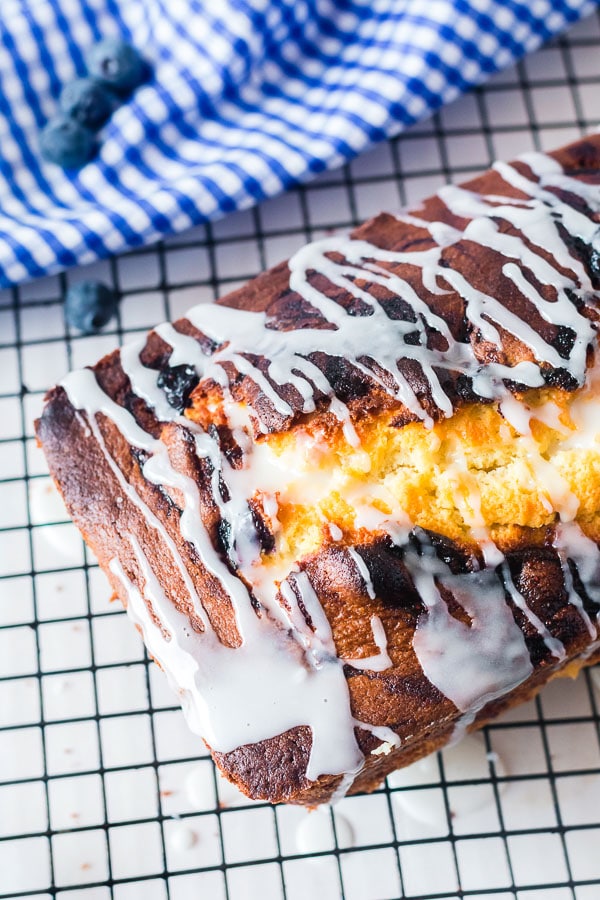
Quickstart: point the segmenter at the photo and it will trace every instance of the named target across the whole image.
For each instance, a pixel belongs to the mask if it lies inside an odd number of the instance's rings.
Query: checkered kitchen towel
[[[375,142],[396,133],[544,41],[595,7],[599,0],[0,0],[0,285],[5,286],[134,247],[268,197],[327,168],[338,166]],[[139,48],[153,66],[153,78],[116,112],[102,132],[100,154],[75,175],[40,160],[37,140],[44,122],[55,114],[62,84],[85,72],[83,56],[93,41],[119,34]]]

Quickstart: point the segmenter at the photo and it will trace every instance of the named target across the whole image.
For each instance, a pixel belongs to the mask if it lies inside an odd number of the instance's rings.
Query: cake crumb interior
[[[363,512],[369,509],[392,521],[428,529],[466,546],[489,538],[502,549],[515,545],[525,528],[531,541],[531,530],[550,525],[559,518],[576,518],[585,533],[597,541],[600,537],[600,427],[589,421],[587,405],[593,398],[596,388],[588,386],[575,394],[553,388],[527,393],[518,398],[520,419],[527,423],[527,434],[517,430],[501,403],[467,405],[429,429],[419,422],[396,427],[389,412],[355,424],[361,445],[357,448],[348,444],[341,426],[319,416],[286,432],[266,436],[257,442],[247,464],[253,471],[256,499],[276,498],[278,512],[272,521],[276,551],[264,554],[262,563],[283,569],[315,551],[340,530],[346,543],[360,543],[362,530],[369,529]]]

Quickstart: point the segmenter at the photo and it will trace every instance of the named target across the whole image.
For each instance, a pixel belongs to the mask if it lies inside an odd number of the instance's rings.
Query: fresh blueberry
[[[86,59],[88,70],[91,77],[112,88],[119,93],[126,94],[136,88],[145,80],[147,73],[147,66],[145,61],[134,47],[119,39],[111,38],[106,38],[91,48]]]
[[[70,287],[66,294],[64,310],[67,323],[71,326],[86,334],[96,333],[107,324],[115,313],[117,306],[117,298],[111,289],[102,283],[94,281],[83,281]]]
[[[164,390],[169,404],[180,412],[184,410],[188,404],[189,397],[192,391],[198,382],[198,377],[194,368],[185,364],[172,367],[167,367],[160,372],[157,381],[158,386]]]
[[[73,119],[68,117],[60,116],[49,121],[43,129],[40,138],[40,150],[44,159],[61,166],[66,169],[76,169],[82,167],[91,157],[95,149],[95,138],[92,131]]]
[[[105,123],[111,114],[116,104],[114,95],[106,86],[91,78],[79,78],[66,84],[61,93],[60,100],[60,106],[63,113],[91,130],[97,130]]]

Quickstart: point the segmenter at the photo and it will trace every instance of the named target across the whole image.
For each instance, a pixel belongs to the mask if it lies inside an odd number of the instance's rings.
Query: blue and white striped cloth
[[[5,286],[144,244],[232,210],[243,208],[349,159],[377,141],[393,135],[535,47],[595,7],[599,0],[0,0],[0,285]],[[139,48],[153,66],[153,78],[115,113],[103,131],[99,155],[74,176],[41,160],[38,147],[39,130],[55,113],[62,84],[85,72],[84,54],[93,41],[119,34]]]

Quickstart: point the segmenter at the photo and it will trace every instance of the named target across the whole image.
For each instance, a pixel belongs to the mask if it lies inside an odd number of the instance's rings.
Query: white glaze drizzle
[[[353,719],[342,664],[381,672],[392,665],[381,620],[373,615],[370,625],[379,654],[362,660],[338,659],[330,626],[306,572],[284,573],[269,584],[261,564],[259,544],[248,505],[256,486],[251,457],[258,457],[230,394],[226,363],[251,378],[279,416],[291,417],[296,412],[276,388],[291,384],[299,394],[302,413],[316,410],[315,390],[324,396],[351,446],[358,448],[359,440],[349,411],[310,354],[341,357],[395,398],[428,427],[434,421],[397,365],[399,358],[416,361],[424,374],[434,404],[445,417],[454,410],[437,374],[445,369],[466,375],[481,398],[495,400],[509,422],[528,440],[532,415],[557,427],[559,413],[524,410],[505,386],[504,378],[534,388],[544,384],[540,364],[566,369],[579,385],[585,378],[587,348],[594,340],[595,328],[574,306],[566,292],[592,289],[583,265],[569,254],[555,224],[598,248],[598,227],[588,216],[562,202],[552,190],[565,188],[599,211],[599,189],[566,177],[556,162],[539,153],[523,157],[535,177],[529,178],[503,163],[495,167],[505,182],[525,193],[529,199],[483,196],[449,186],[439,194],[451,212],[471,220],[463,233],[444,223],[403,217],[428,230],[437,246],[421,252],[386,252],[364,241],[332,236],[303,248],[290,260],[290,286],[335,328],[280,331],[271,328],[267,315],[219,306],[196,306],[187,317],[218,348],[210,354],[193,338],[164,323],[155,330],[171,348],[169,365],[192,365],[200,378],[212,378],[223,388],[225,412],[247,460],[241,470],[231,468],[214,439],[177,414],[156,382],[159,374],[140,363],[141,341],[121,351],[121,362],[134,390],[162,421],[178,421],[194,434],[197,455],[210,461],[213,497],[232,534],[230,559],[251,586],[261,613],[254,610],[246,585],[218,556],[201,521],[198,485],[173,468],[165,445],[142,430],[128,412],[105,396],[90,370],[72,374],[62,383],[74,408],[85,413],[87,422],[120,487],[171,555],[204,631],[198,634],[165,594],[137,538],[128,536],[144,582],[143,593],[114,558],[109,568],[127,592],[129,614],[144,633],[146,643],[181,694],[190,724],[221,752],[272,737],[300,724],[311,727],[313,739],[307,775],[343,774],[336,796],[346,792],[363,762],[354,734],[355,726],[369,730],[389,747],[399,746],[393,730]],[[426,606],[414,636],[414,649],[427,678],[463,712],[463,730],[484,705],[526,680],[532,669],[525,642],[507,607],[501,580],[493,570],[503,559],[486,534],[476,493],[468,487],[462,514],[484,547],[485,569],[468,575],[453,575],[425,542],[419,554],[406,546],[411,525],[401,513],[387,518],[373,507],[357,505],[356,524],[386,532],[405,549],[404,561]],[[184,500],[179,529],[230,598],[242,644],[238,648],[225,647],[217,639],[185,565],[167,529],[127,481],[108,451],[96,414],[107,416],[130,444],[150,454],[142,472],[150,482],[179,491]],[[444,248],[465,240],[499,251],[507,260],[501,272],[546,321],[573,330],[575,339],[567,360],[520,317],[440,262]],[[513,333],[533,351],[537,362],[480,365],[470,344],[455,341],[447,325],[402,277],[388,269],[404,262],[421,270],[424,289],[442,295],[445,281],[463,297],[467,321],[488,341],[499,343],[499,327]],[[569,597],[594,637],[597,631],[573,585],[568,559],[576,564],[591,599],[600,606],[600,552],[572,521],[578,507],[541,457],[532,461],[538,476],[548,484],[548,503],[562,515],[556,541]],[[380,285],[412,307],[416,322],[389,319],[383,305],[356,282]],[[503,564],[505,588],[559,660],[565,650],[527,606]],[[313,285],[313,272],[368,306],[368,316],[353,315]],[[367,565],[355,548],[347,548],[371,600],[376,595]],[[469,615],[470,626],[451,617],[439,589],[446,588]],[[529,269],[537,283],[555,288],[556,300],[545,300],[520,268]],[[277,492],[265,484],[265,513],[277,518]],[[426,328],[437,330],[447,345],[443,351],[427,348]],[[524,237],[499,232],[497,220],[509,221]],[[250,352],[267,360],[266,375],[244,356]],[[457,458],[457,482],[464,484],[466,466]],[[328,523],[332,540],[344,538],[336,523]],[[260,431],[267,432],[268,424],[253,410]],[[538,250],[547,252],[557,265],[550,264]]]
[[[441,561],[430,546],[423,543],[420,556],[412,549],[405,553],[404,560],[427,611],[419,618],[413,641],[413,648],[428,679],[462,712],[474,714],[488,702],[506,693],[524,681],[532,673],[532,666],[522,633],[516,624],[506,603],[502,585],[493,570],[485,569],[480,572],[454,576],[446,564]],[[450,614],[440,592],[440,586],[445,587],[470,617],[470,625],[461,622]]]
[[[112,421],[130,445],[149,453],[155,452],[161,455],[167,451],[162,443],[154,439],[138,426],[133,416],[117,404],[102,391],[90,369],[84,369],[69,373],[61,384],[66,391],[72,404],[77,410],[86,412],[88,425],[121,489],[130,502],[138,509],[146,523],[157,532],[158,538],[167,548],[180,574],[190,597],[194,602],[194,611],[204,621],[204,612],[192,581],[173,540],[155,514],[143,501],[134,487],[130,485],[108,451],[102,433],[96,420],[96,414],[101,413]]]
[[[591,600],[600,607],[600,550],[597,544],[585,535],[577,523],[562,524],[557,527],[556,543],[565,551],[567,557],[576,564],[580,577]]]
[[[344,658],[344,663],[358,670],[367,670],[381,672],[386,670],[394,665],[387,651],[387,639],[383,624],[378,616],[373,615],[370,620],[370,624],[374,642],[378,649],[378,653],[368,657],[352,659],[348,658]]]
[[[131,381],[135,386],[135,393],[140,397],[153,409],[154,413],[159,420],[168,421],[174,419],[175,410],[168,402],[166,395],[157,385],[158,372],[142,365],[140,359],[140,354],[145,345],[146,341],[145,338],[129,343],[120,348],[120,361],[124,372],[129,376]]]
[[[551,634],[547,627],[528,605],[514,583],[508,564],[504,563],[502,567],[502,575],[505,586],[513,603],[523,612],[528,620],[535,628],[543,640],[550,653],[560,661],[564,660],[566,656],[566,651],[562,642]]]
[[[225,752],[275,736],[299,725],[309,725],[314,738],[306,776],[313,780],[324,774],[359,771],[363,758],[354,739],[355,722],[350,713],[346,686],[341,663],[327,648],[327,635],[322,635],[322,647],[311,647],[311,660],[298,651],[285,632],[278,633],[266,619],[257,617],[251,608],[254,634],[245,634],[242,647],[230,648],[220,643],[212,630],[199,634],[191,629],[186,617],[166,598],[150,565],[134,536],[129,535],[144,578],[144,598],[138,588],[126,575],[117,559],[111,561],[110,568],[126,590],[131,618],[142,628],[147,647],[164,669],[180,694],[185,714],[191,728],[204,737],[213,749]],[[147,614],[146,600],[150,601],[154,613],[173,636],[170,641],[164,641],[163,632]]]
[[[354,562],[359,574],[360,578],[364,581],[367,592],[370,599],[375,599],[376,594],[368,567],[362,557],[355,548],[351,547],[347,549],[348,554]]]
[[[600,607],[600,551],[597,545],[586,536],[575,522],[565,523],[561,522],[556,528],[554,545],[562,565],[564,584],[568,594],[569,602],[575,606],[588,629],[592,639],[598,638],[598,622],[594,623],[584,608],[583,601],[575,586],[569,560],[575,564],[589,597]]]
[[[111,571],[119,578],[128,595],[132,617],[143,629],[147,647],[183,694],[184,708],[191,728],[201,734],[214,749],[224,752],[280,734],[299,725],[307,725],[312,729],[313,741],[307,774],[312,780],[320,775],[357,771],[363,758],[354,738],[354,726],[342,664],[335,653],[329,626],[307,577],[297,576],[305,606],[319,622],[321,645],[310,645],[310,655],[299,652],[299,632],[274,627],[272,619],[256,616],[244,583],[229,571],[213,548],[200,516],[197,483],[172,468],[165,445],[145,433],[126,410],[118,406],[102,392],[91,369],[69,374],[63,383],[74,406],[84,411],[96,439],[120,485],[172,554],[205,631],[201,636],[192,630],[186,617],[167,599],[136,538],[129,537],[145,581],[144,593],[163,628],[158,627],[148,615],[143,595],[126,575],[117,559],[111,562]],[[144,475],[151,481],[180,490],[185,500],[180,522],[181,535],[193,544],[206,567],[218,578],[232,601],[243,646],[232,650],[218,641],[175,544],[164,526],[129,485],[108,452],[95,416],[100,412],[110,417],[131,445],[153,453],[144,466]],[[281,618],[283,608],[272,605],[271,611]],[[170,642],[164,639],[164,630],[172,635]]]
[[[590,244],[600,246],[599,229],[593,221],[560,200],[548,187],[564,186],[590,203],[594,209],[600,209],[598,191],[563,175],[559,165],[540,153],[522,157],[546,184],[525,178],[513,167],[498,163],[496,167],[506,182],[530,195],[530,201],[506,201],[502,204],[452,185],[441,189],[440,196],[452,212],[472,219],[463,233],[446,225],[407,217],[427,228],[442,244],[424,252],[388,252],[363,241],[334,236],[305,246],[289,262],[290,286],[317,310],[336,330],[304,329],[281,332],[269,327],[266,314],[204,304],[192,308],[187,316],[191,323],[220,346],[212,355],[203,354],[196,342],[195,350],[189,350],[191,338],[164,324],[156,330],[173,348],[173,365],[184,361],[195,366],[200,377],[210,377],[225,385],[222,363],[233,363],[240,373],[249,375],[281,416],[292,416],[293,410],[270,383],[293,385],[303,397],[303,412],[313,412],[315,388],[330,398],[330,408],[349,429],[349,442],[354,444],[353,428],[346,407],[334,395],[325,375],[307,356],[316,352],[343,358],[399,400],[416,416],[431,425],[430,418],[397,366],[398,356],[418,361],[428,382],[434,402],[445,415],[452,415],[452,406],[434,369],[456,369],[474,378],[474,389],[484,398],[504,394],[502,379],[506,377],[532,387],[542,386],[539,363],[565,368],[581,384],[585,377],[586,351],[596,332],[591,322],[577,311],[564,291],[592,287],[582,265],[570,255],[554,224],[559,220]],[[555,286],[558,298],[552,303],[539,294],[512,261],[504,265],[504,273],[547,321],[575,330],[576,339],[567,361],[531,327],[496,299],[476,289],[460,273],[439,264],[443,247],[467,239],[492,248],[528,267],[540,283]],[[449,282],[466,301],[466,316],[487,340],[498,343],[499,335],[493,322],[514,334],[534,351],[538,364],[524,362],[512,367],[496,364],[480,365],[469,344],[455,342],[445,321],[435,314],[406,281],[380,264],[404,263],[422,268],[424,284],[439,294],[439,278]],[[357,286],[352,279],[364,279],[367,272],[369,281],[384,286],[411,305],[418,321],[390,320],[384,309],[368,291]],[[369,306],[369,316],[352,316],[308,281],[309,272],[315,272]],[[500,233],[492,216],[510,221],[534,245],[551,252],[559,266],[575,273],[579,281],[558,271],[520,237]],[[443,352],[425,347],[425,323],[443,336],[449,346]],[[364,363],[366,325],[378,370],[388,375],[385,380]],[[265,357],[270,380],[242,355],[248,351]],[[420,344],[405,343],[406,335],[420,333]],[[151,405],[162,412],[165,404],[158,398],[159,389]],[[340,253],[347,262],[339,264],[329,258],[330,253]],[[144,397],[150,396],[147,376],[142,376]]]
[[[332,540],[338,542],[343,538],[343,533],[341,529],[334,523],[329,522],[328,525],[328,529]]]

